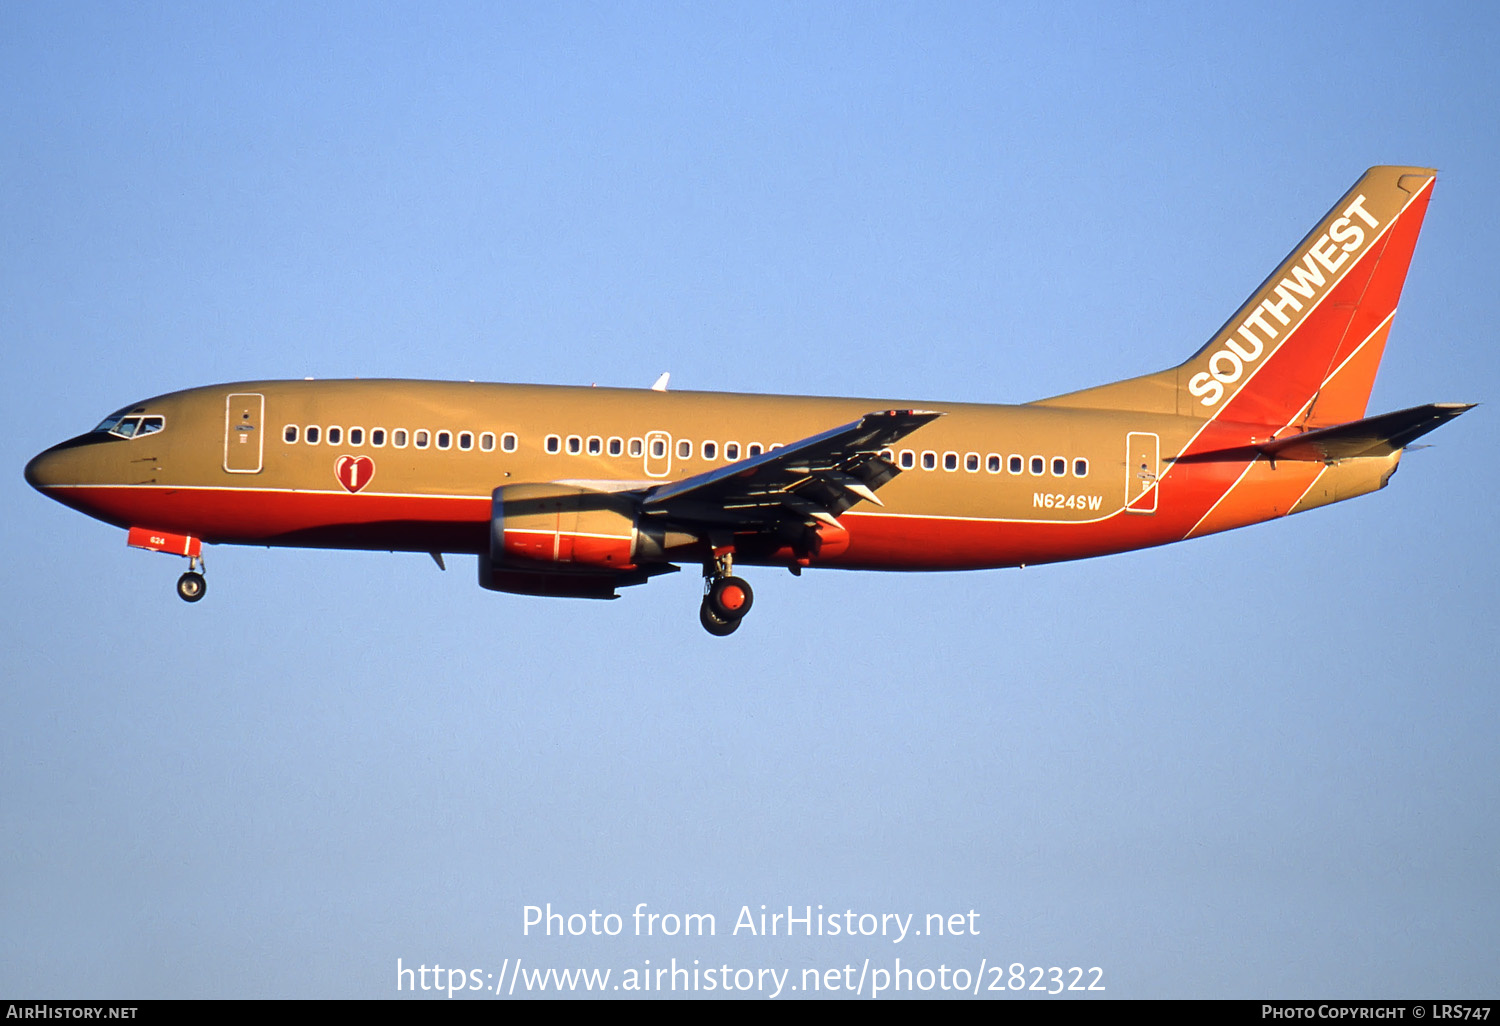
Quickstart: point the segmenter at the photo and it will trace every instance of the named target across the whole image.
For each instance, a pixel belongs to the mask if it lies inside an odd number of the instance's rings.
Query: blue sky
[[[1494,401],[1497,16],[1485,5],[826,5],[11,5],[0,9],[0,342],[6,357],[1,533],[10,570],[1,619],[0,993],[64,997],[396,997],[396,962],[499,973],[502,962],[623,970],[670,962],[777,968],[1100,965],[1109,997],[1475,996],[1496,992],[1500,772],[1493,412],[1485,405],[1431,437],[1381,494],[1169,549],[1022,571],[922,576],[752,571],[757,609],[738,635],[716,641],[696,624],[697,576],[685,572],[599,605],[495,595],[474,586],[472,560],[377,554],[211,548],[208,600],[185,606],[170,588],[181,567],[36,494],[20,478],[25,459],[135,399],[197,384],[269,377],[393,376],[643,386],[668,369],[679,388],[1015,403],[1169,366],[1196,349],[1369,164],[1410,162],[1442,171],[1371,405],[1376,412],[1431,401]],[[740,908],[979,915],[977,936],[908,939],[732,936]],[[523,936],[524,906],[715,914],[715,938]]]

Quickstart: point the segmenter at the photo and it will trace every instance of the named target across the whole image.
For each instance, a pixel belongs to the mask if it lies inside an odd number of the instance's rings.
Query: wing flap
[[[681,520],[721,523],[728,521],[744,527],[767,526],[792,518],[806,524],[837,524],[837,516],[860,501],[882,504],[874,492],[901,472],[880,451],[942,415],[936,411],[892,410],[868,413],[858,420],[737,462],[652,489],[641,499],[644,512],[657,512]]]

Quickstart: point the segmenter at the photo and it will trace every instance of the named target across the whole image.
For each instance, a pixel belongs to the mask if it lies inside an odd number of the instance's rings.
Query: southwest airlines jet
[[[1408,444],[1471,407],[1442,402],[1367,418],[1366,407],[1435,179],[1430,169],[1380,166],[1367,171],[1203,348],[1175,368],[1017,406],[667,391],[665,377],[649,390],[388,380],[244,382],[189,389],[131,404],[30,461],[25,478],[45,495],[128,532],[128,544],[189,559],[177,592],[190,603],[203,598],[202,543],[370,549],[477,555],[479,583],[487,589],[532,595],[603,599],[688,563],[703,567],[702,625],[715,636],[733,633],[752,604],[752,589],[733,572],[738,565],[918,571],[1011,567],[1082,558],[1180,541],[1320,507],[1385,487]]]

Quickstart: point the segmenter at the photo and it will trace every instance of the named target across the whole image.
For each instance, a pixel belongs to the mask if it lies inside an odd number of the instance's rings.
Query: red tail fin
[[[1211,340],[1185,363],[1170,370],[1046,400],[1040,404],[1167,412],[1258,425],[1327,425],[1359,419],[1364,412],[1435,179],[1433,170],[1413,167],[1378,167],[1369,169]]]

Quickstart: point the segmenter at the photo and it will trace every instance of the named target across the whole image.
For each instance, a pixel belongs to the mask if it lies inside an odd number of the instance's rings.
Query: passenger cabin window
[[[965,457],[965,469],[969,472],[977,472],[980,468],[980,456],[976,453],[968,453]]]
[[[1081,478],[1086,477],[1088,473],[1088,460],[1085,458],[1079,458],[1074,460],[1074,476]]]
[[[391,437],[393,447],[399,449],[404,449],[408,443],[408,433],[406,429],[393,429]]]
[[[468,451],[473,448],[474,440],[472,433],[465,431],[458,434],[458,448],[464,451]]]
[[[1055,457],[1052,461],[1052,472],[1053,476],[1061,477],[1066,475],[1067,471],[1067,459],[1060,457]]]
[[[1030,463],[1030,471],[1033,476],[1040,476],[1044,474],[1045,470],[1045,461],[1043,457],[1039,456],[1032,456]]]
[[[628,446],[629,457],[638,458],[642,456],[644,450],[643,445],[643,439],[636,437],[629,439]]]
[[[364,429],[360,427],[351,427],[349,430],[349,444],[352,446],[360,446],[364,444]]]
[[[287,425],[284,429],[284,441],[288,443],[296,443],[299,435],[299,429],[297,425]]]
[[[580,454],[582,450],[582,436],[570,435],[567,439],[567,453],[574,455]]]
[[[747,456],[752,458],[761,455],[763,451],[762,446],[758,443],[750,443],[747,447]]]
[[[544,449],[547,454],[558,454],[561,450],[561,438],[557,435],[553,434],[546,436],[544,443]]]
[[[738,442],[731,441],[725,443],[724,450],[725,459],[731,462],[737,462],[740,458],[740,446]]]
[[[655,459],[660,459],[665,457],[667,453],[667,448],[665,440],[658,438],[654,438],[651,443],[651,456]]]
[[[439,450],[447,450],[451,448],[452,442],[452,435],[450,431],[443,430],[436,433],[436,445]]]
[[[922,467],[926,470],[932,470],[936,468],[937,462],[937,454],[933,451],[924,451],[922,454]]]
[[[327,428],[327,442],[331,445],[337,445],[341,444],[342,438],[342,428],[334,425]]]
[[[993,474],[1001,472],[1002,468],[1002,459],[999,454],[992,453],[987,456],[986,465],[987,472]]]
[[[371,430],[370,442],[373,447],[384,447],[386,440],[386,431],[382,428],[376,428]]]
[[[679,459],[687,459],[691,457],[693,445],[691,441],[683,439],[678,441],[677,448],[677,455]]]
[[[425,449],[429,447],[430,443],[430,434],[428,430],[424,429],[419,429],[414,432],[413,440],[414,446],[418,449]]]
[[[1023,472],[1023,459],[1020,455],[1014,454],[1009,457],[1008,466],[1009,474],[1018,475]]]
[[[518,439],[516,435],[512,433],[507,433],[501,436],[501,443],[502,451],[509,453],[516,451],[518,444]]]
[[[624,443],[622,438],[618,437],[611,437],[608,441],[608,454],[613,457],[617,457],[621,456],[624,450]]]
[[[603,439],[599,436],[590,436],[587,440],[587,451],[589,455],[600,455],[603,450]]]
[[[914,468],[916,461],[916,456],[913,450],[905,449],[899,453],[899,466],[903,469],[908,470]]]
[[[945,471],[956,471],[958,468],[958,454],[955,452],[946,452],[943,458],[943,463]]]
[[[713,461],[717,459],[717,444],[712,441],[706,441],[702,443],[702,458],[707,461]]]
[[[307,444],[318,444],[321,438],[321,432],[320,427],[315,425],[307,427],[304,433],[304,437]]]

